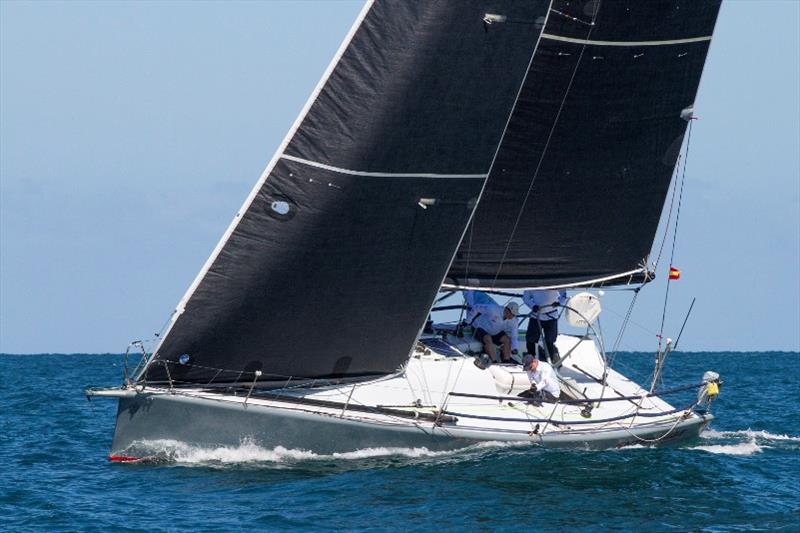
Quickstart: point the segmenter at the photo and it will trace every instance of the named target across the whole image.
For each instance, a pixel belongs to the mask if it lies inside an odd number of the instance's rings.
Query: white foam
[[[186,446],[174,455],[174,460],[179,463],[195,464],[214,463],[230,464],[245,463],[271,462],[278,463],[302,460],[311,458],[314,454],[309,451],[288,449],[281,447],[277,447],[271,450],[265,449],[251,443],[243,443],[242,445],[235,447],[203,448]]]
[[[330,455],[318,455],[316,458],[324,459],[331,458],[355,460],[386,456],[401,456],[413,458],[445,456],[453,454],[453,451],[431,451],[424,447],[414,448],[392,447],[379,447],[375,448],[367,448],[349,452],[334,453]]]
[[[758,445],[754,439],[746,442],[727,445],[721,444],[717,445],[699,446],[688,448],[694,450],[699,450],[715,454],[720,454],[742,456],[747,456],[759,453],[763,450],[762,446]]]
[[[289,449],[279,446],[272,449],[266,449],[247,439],[236,446],[201,447],[174,440],[155,440],[137,441],[132,447],[136,456],[145,455],[154,460],[164,460],[181,464],[233,464],[256,463],[291,463],[301,461],[326,460],[334,459],[341,460],[357,460],[381,457],[398,456],[412,458],[439,457],[468,454],[490,448],[503,448],[523,446],[531,446],[526,442],[486,442],[455,450],[437,451],[422,447],[384,447],[366,448],[349,452],[326,454],[318,454],[311,451],[299,449]]]
[[[512,448],[521,446],[530,448],[531,444],[525,441],[515,442],[487,441],[465,447],[451,450],[430,450],[425,447],[384,447],[366,448],[348,452],[338,452],[327,455],[312,454],[312,459],[329,459],[333,458],[349,460],[370,459],[368,458],[397,456],[411,458],[461,457],[468,456],[489,449]]]
[[[180,441],[165,439],[161,440],[139,441],[134,444],[135,449],[145,449],[145,454],[152,457],[187,464],[219,463],[226,464],[262,462],[273,462],[277,463],[307,459],[315,455],[311,452],[300,450],[290,450],[279,446],[270,450],[261,447],[248,440],[243,441],[237,446],[202,447],[190,445]]]
[[[719,431],[712,429],[707,429],[700,435],[703,439],[711,441],[722,441],[717,443],[693,447],[689,449],[705,451],[711,453],[744,456],[762,452],[764,449],[771,448],[770,444],[775,444],[779,442],[800,442],[800,437],[783,434],[774,434],[764,430],[753,430],[749,428],[744,430],[724,431]]]
[[[748,428],[747,430],[727,431],[717,431],[713,429],[706,429],[701,435],[702,438],[710,439],[719,438],[727,438],[744,437],[748,439],[757,439],[771,441],[789,441],[800,442],[800,437],[796,436],[791,436],[783,434],[773,434],[764,430],[752,430]]]
[[[619,447],[618,450],[624,450],[643,449],[651,449],[651,447],[646,446],[642,444],[631,444]]]
[[[523,440],[518,441],[484,441],[471,446],[467,449],[478,449],[501,448],[511,448],[524,447],[528,448],[531,447],[531,441]]]

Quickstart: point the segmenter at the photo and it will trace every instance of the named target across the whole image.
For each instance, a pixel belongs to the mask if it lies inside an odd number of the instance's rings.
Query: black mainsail
[[[444,2],[369,1],[300,118],[174,314],[170,326],[144,372],[145,380],[197,383],[251,381],[256,370],[273,377],[345,377],[393,373],[406,359],[459,243],[495,157],[548,14],[549,1],[461,0]],[[529,23],[508,25],[503,31],[487,31],[486,14],[496,12]]]
[[[450,286],[501,289],[557,287],[638,281],[646,274],[646,262],[687,125],[684,119],[695,98],[721,0],[556,0],[552,4],[547,23],[478,207],[445,281]],[[496,23],[489,32],[513,31],[515,24]]]

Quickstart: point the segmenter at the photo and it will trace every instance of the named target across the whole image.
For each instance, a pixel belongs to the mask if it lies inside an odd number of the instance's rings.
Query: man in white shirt
[[[524,392],[519,396],[536,397],[542,401],[553,403],[557,402],[561,392],[557,374],[553,368],[549,363],[537,360],[532,354],[525,354],[523,361],[523,368],[527,373],[528,377],[531,382],[531,390]]]
[[[516,317],[518,313],[518,303],[509,301],[504,307],[493,303],[489,304],[475,304],[471,308],[474,317],[472,324],[475,329],[475,338],[483,343],[484,349],[493,362],[497,362],[496,344],[500,344],[502,352],[502,363],[513,363],[511,356],[512,352],[516,353],[518,349],[518,323]]]
[[[536,356],[536,346],[543,332],[546,351],[539,353],[539,359],[543,361],[555,361],[558,352],[555,343],[558,333],[558,327],[559,307],[566,304],[566,291],[548,290],[526,290],[523,294],[523,302],[531,308],[532,313],[526,334],[527,352]]]

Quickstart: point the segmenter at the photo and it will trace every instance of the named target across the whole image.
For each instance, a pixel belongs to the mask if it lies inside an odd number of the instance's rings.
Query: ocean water
[[[662,448],[629,447],[607,451],[556,451],[524,446],[489,444],[446,453],[415,449],[371,449],[324,457],[303,450],[263,449],[247,441],[234,448],[203,449],[172,441],[159,442],[164,461],[146,464],[109,463],[106,459],[113,431],[116,401],[103,399],[86,400],[82,392],[86,385],[117,385],[122,378],[120,355],[0,355],[0,531],[35,531],[401,530],[650,531],[800,531],[800,421],[799,353],[716,353],[673,353],[664,374],[667,386],[697,381],[705,370],[717,370],[724,381],[721,395],[712,408],[718,420],[697,440]],[[652,354],[628,353],[618,355],[616,367],[632,377],[646,376],[652,364]]]

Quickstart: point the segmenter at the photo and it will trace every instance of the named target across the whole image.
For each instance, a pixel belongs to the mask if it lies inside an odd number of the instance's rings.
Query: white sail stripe
[[[711,40],[713,36],[708,36],[670,40],[648,41],[617,41],[587,40],[542,33],[542,38],[546,39],[566,42],[584,45],[609,46],[628,47],[658,46],[667,45],[683,44],[707,41]]]
[[[603,277],[579,282],[577,283],[561,284],[542,286],[518,287],[510,287],[506,288],[502,287],[479,286],[448,284],[446,283],[441,286],[450,289],[492,291],[505,291],[528,290],[565,289],[592,286],[599,283],[627,277],[648,272],[647,268],[637,268],[637,269],[621,273]]]
[[[485,179],[489,174],[450,174],[428,173],[391,173],[351,170],[304,159],[294,156],[284,154],[280,158],[309,166],[347,175],[368,177],[391,178],[454,178]]]
[[[356,33],[374,3],[374,0],[366,0],[359,14],[339,48],[290,129],[287,133],[282,142],[229,226],[173,312],[169,325],[162,335],[160,341],[142,371],[143,373],[154,359],[163,343],[168,337],[172,328],[183,311],[187,303],[210,269],[212,265],[240,222],[243,215],[249,208],[274,167],[310,110]]]

